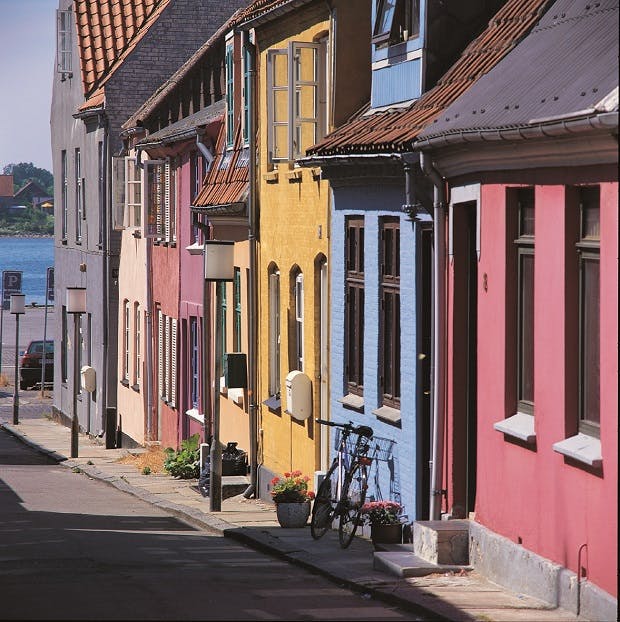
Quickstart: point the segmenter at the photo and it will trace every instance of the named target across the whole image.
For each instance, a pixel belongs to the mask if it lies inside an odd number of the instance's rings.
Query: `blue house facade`
[[[324,177],[330,180],[332,199],[330,237],[331,328],[330,339],[330,417],[335,422],[370,426],[374,429],[376,448],[366,499],[398,501],[410,521],[427,518],[429,510],[432,409],[431,383],[433,306],[433,189],[411,147],[413,138],[431,119],[422,106],[425,92],[431,89],[475,35],[482,31],[501,2],[434,3],[423,0],[372,0],[371,91],[368,106],[348,122],[312,148],[299,163],[304,166],[320,166]],[[436,103],[429,106],[437,113]]]

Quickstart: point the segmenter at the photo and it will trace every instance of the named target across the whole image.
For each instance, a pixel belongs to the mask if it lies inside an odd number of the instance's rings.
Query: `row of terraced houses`
[[[333,458],[334,438],[315,419],[371,425],[377,440],[369,496],[402,502],[409,520],[467,519],[471,563],[494,580],[594,619],[614,619],[617,611],[618,269],[618,0],[109,0],[60,0],[57,15],[58,44],[51,116],[56,220],[55,243],[57,319],[54,413],[69,424],[75,399],[80,430],[103,439],[108,447],[153,444],[176,447],[196,431],[209,443],[216,409],[219,413],[219,438],[249,452],[249,493],[267,499],[271,477],[298,468],[317,480]],[[229,282],[204,281],[203,251],[212,239],[233,242],[234,277]],[[64,304],[67,287],[86,287],[87,311],[74,321]],[[94,369],[95,384],[82,388],[74,367]]]

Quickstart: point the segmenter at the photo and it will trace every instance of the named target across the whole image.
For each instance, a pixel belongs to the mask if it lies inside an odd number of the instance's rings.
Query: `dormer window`
[[[57,71],[62,74],[63,79],[72,75],[72,35],[73,13],[71,10],[59,10],[57,13]]]
[[[420,24],[420,0],[377,0],[377,9],[372,42],[378,46],[395,44],[419,36]]]

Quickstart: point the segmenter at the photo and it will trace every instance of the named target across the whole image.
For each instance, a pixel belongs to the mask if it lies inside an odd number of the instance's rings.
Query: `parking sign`
[[[12,294],[20,294],[22,286],[22,271],[8,271],[6,270],[2,272],[2,303],[3,309],[9,309],[10,305],[10,298]]]

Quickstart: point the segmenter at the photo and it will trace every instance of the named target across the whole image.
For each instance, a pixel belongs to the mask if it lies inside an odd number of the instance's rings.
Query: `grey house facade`
[[[116,400],[118,353],[117,335],[118,317],[118,280],[120,253],[119,217],[113,210],[111,175],[111,158],[122,151],[121,126],[175,70],[189,58],[243,2],[176,0],[134,0],[130,3],[108,0],[92,3],[85,0],[59,0],[57,17],[57,52],[51,111],[51,130],[55,207],[55,295],[58,307],[56,333],[54,415],[67,424],[73,415],[74,390],[78,391],[77,408],[80,430],[105,438],[107,448],[116,446]],[[65,309],[67,287],[86,287],[86,313],[80,317],[78,344],[73,343],[73,319]],[[79,369],[88,364],[95,370],[96,388],[93,392],[80,391],[73,381],[76,362]]]

